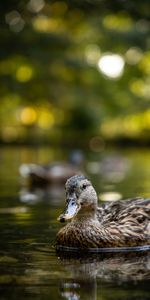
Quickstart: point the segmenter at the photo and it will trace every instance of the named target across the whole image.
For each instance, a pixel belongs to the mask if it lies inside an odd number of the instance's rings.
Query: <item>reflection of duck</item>
[[[21,165],[19,170],[21,175],[28,178],[31,185],[44,185],[51,184],[55,183],[64,184],[67,179],[71,176],[75,175],[76,174],[80,174],[80,168],[83,161],[83,156],[82,152],[76,150],[71,153],[70,158],[68,162],[55,162],[48,165],[28,164],[23,164]]]
[[[75,255],[75,253],[67,252],[68,253],[63,252],[59,252],[59,257],[61,262],[67,269],[67,270],[71,272],[74,278],[78,279],[93,278],[98,277],[96,278],[101,278],[105,281],[114,282],[117,278],[120,283],[123,282],[133,280],[133,281],[137,280],[141,280],[145,278],[149,279],[150,273],[150,255],[148,251],[143,252],[135,252],[117,253],[113,252],[109,253],[98,253],[100,254],[93,253],[87,253],[84,256],[82,252]]]
[[[140,246],[143,245],[150,244],[150,199],[137,198],[124,201],[120,201],[112,202],[101,207],[97,208],[97,195],[91,183],[83,176],[72,176],[67,182],[66,186],[67,206],[65,212],[58,218],[62,222],[72,218],[72,221],[58,232],[57,237],[56,244],[62,246],[82,248],[99,248]]]
[[[62,296],[69,300],[72,299],[86,299],[90,300],[103,299],[110,299],[110,293],[111,295],[111,299],[120,299],[120,295],[122,295],[121,299],[131,299],[135,298],[135,295],[139,296],[139,291],[141,296],[145,299],[149,298],[149,291],[148,287],[146,288],[149,279],[150,273],[149,265],[150,261],[150,257],[148,253],[135,253],[131,252],[133,253],[117,254],[113,253],[109,254],[98,254],[100,255],[93,254],[87,254],[83,257],[79,254],[75,259],[73,255],[68,258],[68,252],[66,257],[64,257],[62,252],[61,261],[59,258],[59,263],[63,264],[68,274],[69,271],[69,274],[64,281],[64,276],[60,291]],[[129,283],[130,288],[127,287]],[[109,283],[109,289],[107,288]],[[115,287],[115,293],[113,292]]]

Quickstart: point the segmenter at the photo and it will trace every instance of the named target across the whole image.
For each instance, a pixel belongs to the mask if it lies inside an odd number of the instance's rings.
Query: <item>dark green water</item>
[[[63,187],[57,186],[48,187],[44,190],[38,188],[29,192],[27,188],[21,180],[18,172],[19,166],[23,163],[27,163],[31,162],[42,163],[50,161],[66,159],[69,153],[65,150],[46,148],[40,148],[38,149],[18,147],[19,148],[1,148],[0,153],[0,223],[1,231],[0,241],[1,245],[0,252],[0,291],[1,299],[67,299],[71,300],[84,299],[99,300],[116,299],[150,299],[150,254],[146,252],[142,253],[84,255],[84,257],[79,257],[79,255],[72,257],[68,253],[66,258],[55,252],[54,245],[55,237],[56,233],[61,226],[56,220],[64,205],[64,191]],[[85,153],[85,166],[86,170],[97,190],[98,194],[101,198],[116,197],[124,198],[135,196],[141,196],[150,197],[150,151],[147,149],[136,149],[124,150],[115,149],[100,153],[91,152]]]

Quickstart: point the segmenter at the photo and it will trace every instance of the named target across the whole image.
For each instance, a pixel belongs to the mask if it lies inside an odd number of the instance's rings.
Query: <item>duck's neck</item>
[[[87,220],[87,221],[92,219],[93,220],[97,218],[96,214],[97,206],[94,206],[89,208],[84,209],[86,208],[82,209],[82,207],[76,216],[75,216],[74,220],[77,221],[83,221]]]

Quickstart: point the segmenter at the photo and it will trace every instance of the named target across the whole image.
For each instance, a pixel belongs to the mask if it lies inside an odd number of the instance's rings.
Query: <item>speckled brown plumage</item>
[[[56,244],[62,246],[84,248],[121,247],[138,246],[150,244],[150,199],[137,198],[113,202],[97,208],[97,196],[95,199],[94,189],[88,180],[80,176],[76,176],[71,182],[71,180],[66,184],[67,190],[67,204],[73,199],[78,208],[77,213],[72,216],[71,214],[72,221],[69,223],[58,232],[56,239]],[[66,215],[66,211],[63,215],[64,220]],[[69,214],[67,210],[67,216]],[[60,221],[62,216],[61,214]]]

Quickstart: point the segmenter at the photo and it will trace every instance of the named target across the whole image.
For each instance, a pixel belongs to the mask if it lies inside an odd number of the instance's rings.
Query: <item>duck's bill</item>
[[[60,222],[64,222],[75,217],[79,210],[79,206],[76,203],[75,199],[71,199],[66,207],[66,208],[63,214],[60,215],[58,219]]]

